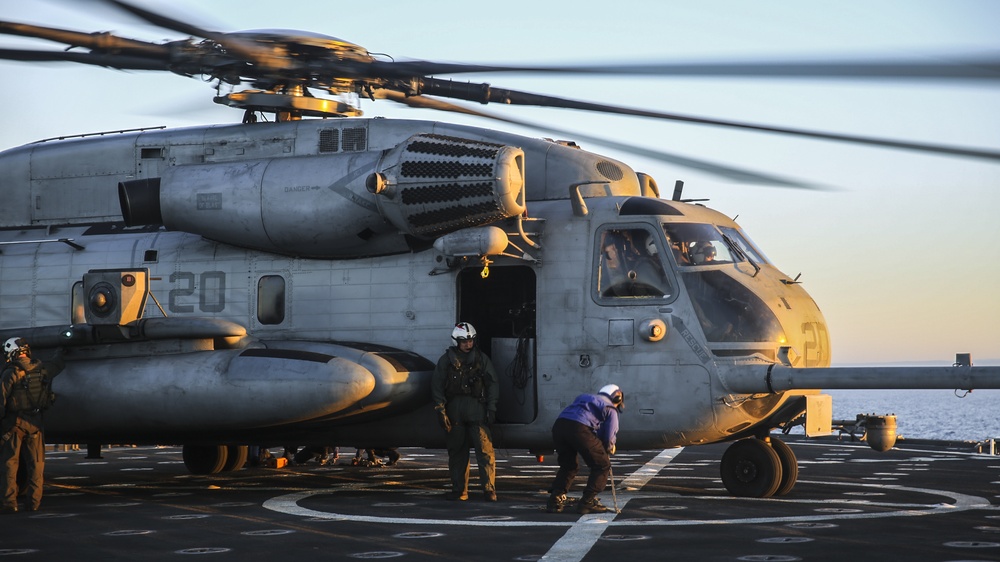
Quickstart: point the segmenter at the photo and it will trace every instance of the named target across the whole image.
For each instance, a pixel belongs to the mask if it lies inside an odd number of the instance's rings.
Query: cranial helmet
[[[602,387],[598,392],[610,398],[613,405],[621,411],[623,408],[623,402],[624,398],[623,393],[617,385],[613,384],[609,384]]]
[[[715,258],[716,254],[716,248],[709,242],[703,242],[697,246],[693,254],[693,259],[695,264],[703,264]]]
[[[27,341],[19,337],[13,337],[6,340],[3,346],[4,355],[9,360],[13,360],[19,353],[22,348],[27,352],[28,350],[28,345]]]
[[[656,256],[658,252],[656,245],[655,240],[653,236],[649,236],[645,244],[645,248],[647,255],[652,256]]]
[[[475,329],[469,322],[458,322],[452,332],[452,338],[456,345],[465,340],[475,340],[477,334]]]

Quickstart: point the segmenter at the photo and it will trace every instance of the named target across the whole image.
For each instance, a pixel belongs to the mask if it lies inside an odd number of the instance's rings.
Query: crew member
[[[692,256],[693,261],[695,265],[711,264],[716,261],[717,251],[715,247],[711,242],[706,241],[698,244],[694,250]]]
[[[25,507],[29,512],[38,510],[42,499],[44,460],[43,412],[53,403],[55,397],[51,390],[51,379],[62,371],[64,365],[61,349],[53,362],[44,362],[32,359],[29,345],[23,338],[15,337],[7,340],[2,346],[7,362],[0,376],[0,477],[5,487],[0,512],[18,512],[18,493],[17,474],[19,463],[27,473],[25,479],[26,503]]]
[[[611,468],[610,457],[616,450],[616,437],[619,425],[619,413],[624,410],[623,393],[617,385],[609,384],[600,389],[598,394],[582,394],[563,410],[553,425],[552,434],[558,461],[559,469],[550,489],[550,496],[547,503],[547,511],[551,513],[561,513],[567,501],[566,496],[578,471],[578,454],[590,470],[588,481],[577,509],[580,514],[599,513],[609,511],[596,496],[605,489]]]
[[[470,447],[475,447],[481,487],[486,501],[497,501],[495,486],[495,458],[491,435],[490,425],[494,422],[499,394],[498,379],[490,358],[476,346],[476,329],[468,322],[458,322],[452,332],[452,338],[455,344],[448,349],[438,361],[432,380],[432,398],[442,426],[447,432],[446,442],[449,456],[449,468],[452,490],[445,496],[450,500],[468,500],[468,490]]]

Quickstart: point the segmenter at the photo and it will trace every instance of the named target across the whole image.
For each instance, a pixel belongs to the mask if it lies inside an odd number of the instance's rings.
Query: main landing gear
[[[798,466],[796,458],[790,447],[778,438],[768,437],[763,439],[750,438],[737,441],[730,446],[723,455],[721,463],[721,478],[728,491],[735,496],[763,498],[788,494],[794,486],[798,476]]]

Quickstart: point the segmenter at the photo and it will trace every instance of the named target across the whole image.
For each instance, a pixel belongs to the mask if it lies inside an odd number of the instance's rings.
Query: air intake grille
[[[618,181],[624,179],[624,172],[618,165],[611,162],[602,160],[597,163],[596,166],[597,170],[607,179],[614,181]]]
[[[363,128],[345,128],[343,131],[343,141],[342,143],[344,152],[356,152],[365,151],[367,148],[367,129]]]
[[[425,236],[432,235],[460,228],[482,225],[506,218],[501,209],[495,202],[488,201],[470,205],[458,205],[412,215],[408,219],[415,233]]]
[[[493,185],[489,183],[465,184],[450,183],[445,184],[422,186],[418,188],[406,188],[401,191],[401,200],[403,204],[409,205],[457,201],[467,197],[491,197],[493,190]]]
[[[407,177],[446,178],[473,177],[492,177],[493,162],[480,164],[462,163],[450,161],[407,161],[402,164],[401,176]]]
[[[395,182],[395,192],[385,202],[389,220],[402,231],[420,237],[432,237],[463,228],[485,225],[522,213],[525,207],[518,200],[523,184],[523,152],[516,148],[494,143],[432,134],[417,134],[400,145],[396,163],[390,157],[385,164]]]
[[[500,147],[495,145],[487,145],[484,143],[477,143],[474,145],[471,143],[459,144],[417,141],[410,144],[407,148],[408,152],[445,156],[487,158],[492,159],[496,157]],[[436,138],[429,135],[423,138]],[[443,139],[448,137],[437,137]]]
[[[331,153],[339,151],[339,141],[340,133],[339,129],[325,129],[319,131],[319,153]]]

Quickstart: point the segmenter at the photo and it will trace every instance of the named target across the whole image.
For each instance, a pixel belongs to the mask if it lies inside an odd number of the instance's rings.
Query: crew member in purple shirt
[[[559,469],[551,487],[547,507],[549,513],[561,513],[567,501],[566,494],[571,487],[579,467],[577,456],[581,457],[591,471],[582,497],[577,506],[577,511],[582,514],[607,512],[608,508],[602,504],[596,496],[605,489],[611,468],[610,455],[614,454],[616,447],[616,436],[619,426],[619,414],[624,410],[623,393],[617,385],[609,384],[600,389],[597,394],[582,394],[563,410],[553,425],[552,434],[558,460]]]

